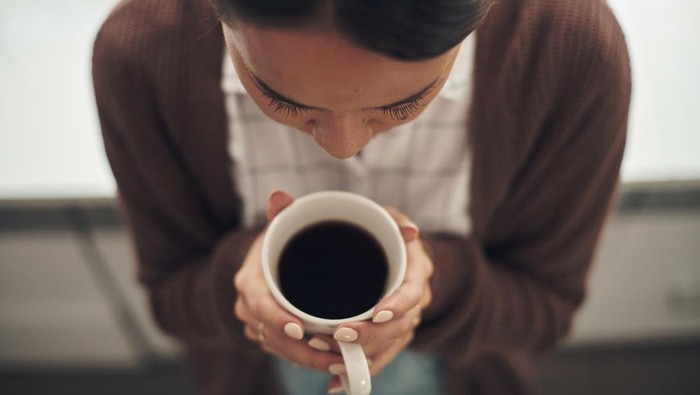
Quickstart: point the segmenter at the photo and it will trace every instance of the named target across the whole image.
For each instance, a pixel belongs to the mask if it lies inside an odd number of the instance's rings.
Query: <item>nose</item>
[[[328,153],[332,156],[339,159],[345,159],[355,155],[368,144],[372,137],[373,132],[370,121],[361,116],[350,114],[344,115],[330,115],[325,117],[321,117],[313,121],[312,134],[316,142]]]

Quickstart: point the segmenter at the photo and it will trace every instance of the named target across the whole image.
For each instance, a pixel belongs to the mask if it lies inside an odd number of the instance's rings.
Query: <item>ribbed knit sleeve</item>
[[[425,318],[416,338],[417,347],[447,355],[456,361],[466,362],[489,354],[526,352],[548,348],[564,337],[571,325],[574,312],[584,299],[586,279],[598,239],[616,189],[625,142],[630,96],[630,67],[623,35],[608,8],[598,1],[580,2],[575,7],[570,0],[546,7],[556,18],[536,17],[551,22],[552,26],[532,24],[539,29],[526,32],[532,35],[516,37],[512,46],[527,44],[538,50],[521,50],[528,58],[518,58],[518,47],[510,48],[516,59],[504,68],[504,91],[516,95],[515,104],[491,109],[502,119],[514,119],[510,136],[517,142],[520,134],[535,133],[536,137],[522,151],[512,173],[498,201],[475,201],[471,211],[478,220],[489,218],[468,238],[434,235],[426,237],[433,250],[435,269],[432,285],[434,301],[425,312]],[[509,150],[508,140],[499,140],[501,145],[485,152],[475,152],[475,160],[491,155],[490,165],[477,167],[472,189],[483,191],[492,178],[490,172],[507,162],[502,155]],[[527,24],[532,15],[521,14],[507,26]],[[476,91],[475,100],[488,97],[488,93]],[[496,134],[497,130],[476,130],[475,133]],[[487,143],[474,148],[488,149]],[[506,124],[501,120],[490,125]]]
[[[218,221],[207,205],[201,189],[174,140],[172,117],[167,120],[163,113],[164,104],[170,97],[158,97],[158,88],[154,83],[156,77],[172,73],[172,69],[183,65],[167,63],[168,55],[175,49],[166,47],[172,40],[158,29],[172,14],[172,9],[151,4],[150,8],[134,4],[116,9],[100,31],[94,47],[93,62],[93,77],[97,104],[107,156],[117,182],[120,206],[136,248],[138,275],[148,292],[156,320],[165,331],[189,343],[228,344],[239,343],[243,346],[250,344],[243,337],[241,324],[233,315],[235,295],[232,279],[259,230],[239,230]]]

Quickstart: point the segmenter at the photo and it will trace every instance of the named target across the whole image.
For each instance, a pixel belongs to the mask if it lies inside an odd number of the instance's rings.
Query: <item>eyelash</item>
[[[414,101],[404,104],[398,107],[388,107],[382,108],[383,113],[388,116],[394,120],[404,120],[408,118],[417,112],[420,108],[420,103],[423,98],[422,96]]]
[[[284,113],[288,117],[297,117],[310,110],[309,109],[296,105],[284,102],[281,101],[267,94],[266,92],[262,91],[263,96],[268,100],[268,105],[272,106],[274,111],[280,113]]]
[[[416,100],[409,102],[397,107],[385,107],[381,109],[385,115],[390,117],[391,119],[399,121],[404,120],[419,111],[421,103],[425,96],[419,96]],[[263,91],[261,92],[275,112],[282,113],[289,117],[299,117],[310,109],[303,107],[289,103],[283,102],[267,94],[267,93]]]

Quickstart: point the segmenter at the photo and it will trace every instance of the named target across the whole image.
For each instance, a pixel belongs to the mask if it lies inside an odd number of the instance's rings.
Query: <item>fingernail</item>
[[[392,311],[386,310],[382,310],[374,316],[372,321],[375,323],[384,323],[390,321],[393,317],[394,316]]]
[[[283,191],[279,190],[275,190],[271,192],[268,199],[272,199],[272,198],[280,195],[283,194]]]
[[[348,328],[341,328],[335,332],[334,337],[335,340],[340,341],[351,342],[357,340],[358,336],[358,334],[354,329]]]
[[[328,394],[337,394],[343,391],[343,388],[339,386],[340,387],[333,387],[328,390]]]
[[[340,363],[334,363],[329,366],[328,370],[331,374],[338,375],[342,374],[346,372],[346,368],[344,364]]]
[[[291,323],[287,323],[284,327],[284,332],[290,337],[297,340],[301,340],[303,337],[303,330],[298,324],[290,322]]]
[[[407,219],[403,219],[398,222],[399,226],[404,227],[410,228],[414,229],[417,233],[419,230],[419,229],[417,225],[411,221]]]
[[[322,351],[328,351],[331,349],[330,345],[326,342],[320,339],[321,338],[313,337],[308,343],[309,346],[317,350]]]
[[[408,240],[412,240],[418,237],[419,233],[419,229],[415,224],[410,221],[406,220],[400,220],[399,223],[399,227],[403,237]]]
[[[418,325],[420,322],[420,318],[414,318],[412,321],[412,323],[414,327]]]

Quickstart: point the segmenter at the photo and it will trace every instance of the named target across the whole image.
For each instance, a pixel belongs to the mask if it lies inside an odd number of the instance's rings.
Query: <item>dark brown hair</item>
[[[427,59],[442,54],[459,43],[473,31],[486,14],[494,0],[210,0],[221,19],[229,25],[234,25],[236,20],[240,20],[257,25],[275,27],[305,27],[317,23],[330,21],[332,26],[353,42],[370,50],[401,60],[418,60]]]

